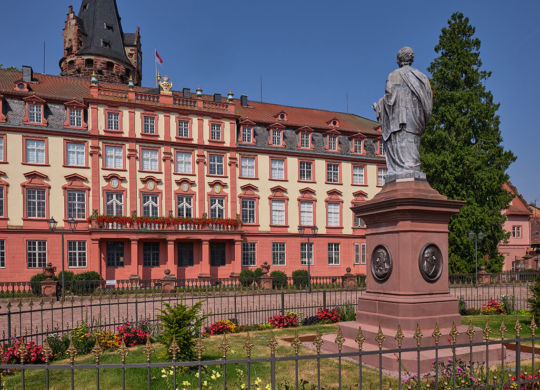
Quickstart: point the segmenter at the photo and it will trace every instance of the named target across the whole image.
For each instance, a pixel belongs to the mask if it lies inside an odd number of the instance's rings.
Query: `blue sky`
[[[260,77],[263,81],[263,101],[275,103],[340,111],[347,111],[375,120],[371,104],[383,94],[385,78],[395,66],[396,51],[405,44],[416,50],[415,66],[424,72],[435,56],[434,47],[438,41],[440,31],[454,11],[462,11],[476,28],[476,36],[482,41],[481,56],[485,69],[494,72],[487,85],[501,106],[499,110],[504,147],[513,151],[518,158],[509,170],[511,180],[529,202],[540,201],[539,153],[540,149],[540,125],[536,117],[539,105],[540,75],[538,68],[540,61],[540,0],[527,0],[511,2],[500,0],[406,1],[388,1],[253,0],[249,1],[185,0],[117,0],[124,32],[134,32],[137,25],[141,27],[143,50],[143,85],[154,86],[154,47],[164,60],[161,72],[170,76],[176,89],[201,86],[206,93],[225,93],[231,88],[236,97],[246,93],[250,99],[260,100]],[[62,32],[68,5],[72,4],[78,13],[81,0],[27,0],[2,4],[3,17],[0,26],[0,34],[3,38],[0,63],[13,66],[30,65],[40,73],[43,69],[43,41],[46,41],[46,73],[58,74],[63,45]]]

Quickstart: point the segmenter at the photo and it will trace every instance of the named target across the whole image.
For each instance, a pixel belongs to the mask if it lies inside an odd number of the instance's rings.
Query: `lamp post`
[[[475,286],[477,286],[478,263],[477,250],[477,246],[478,242],[483,240],[485,234],[481,231],[477,233],[470,231],[469,234],[469,239],[474,241],[475,245]]]
[[[299,225],[298,228],[299,236],[302,237],[306,237],[307,239],[308,248],[308,252],[310,248],[310,238],[316,236],[318,231],[318,227],[314,225],[312,226],[307,226]],[[308,291],[311,292],[311,278],[310,267],[312,262],[313,256],[313,250],[311,250],[311,256],[307,259],[308,261]],[[309,229],[310,230],[309,232],[305,231]]]
[[[61,279],[62,293],[62,298],[64,301],[65,295],[65,278],[64,255],[64,237],[65,227],[61,231],[61,248],[62,256],[61,254],[62,260],[62,275]],[[50,231],[53,232],[55,231],[57,225],[57,221],[52,216],[48,221]],[[76,229],[77,222],[72,216],[68,221],[70,229],[72,232]]]

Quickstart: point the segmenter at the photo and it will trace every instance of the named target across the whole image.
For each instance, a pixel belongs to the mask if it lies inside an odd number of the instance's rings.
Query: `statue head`
[[[397,62],[400,68],[401,67],[406,65],[410,65],[413,63],[414,59],[414,53],[412,49],[412,48],[406,46],[400,49],[397,54]]]

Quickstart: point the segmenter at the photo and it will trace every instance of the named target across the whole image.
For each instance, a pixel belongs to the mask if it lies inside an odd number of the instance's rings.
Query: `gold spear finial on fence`
[[[42,350],[45,362],[45,363],[49,363],[50,358],[53,353],[48,341],[48,338],[45,338],[45,339]]]
[[[99,364],[100,358],[103,352],[103,350],[99,343],[100,342],[96,339],[95,345],[91,351],[95,358],[96,364]]]
[[[419,347],[421,346],[421,342],[423,335],[420,328],[419,324],[417,322],[416,329],[414,336],[415,340],[416,338],[417,346]]]
[[[222,341],[219,347],[220,352],[221,350],[222,356],[225,360],[227,357],[228,352],[231,348],[231,346],[227,338],[225,332],[223,335]]]
[[[197,343],[195,347],[195,348],[197,352],[198,361],[201,361],[202,359],[202,355],[204,351],[204,346],[202,342],[202,335],[199,335]]]
[[[323,345],[323,341],[321,332],[318,330],[317,330],[315,338],[313,342],[316,348],[317,354],[320,354],[322,345]]]
[[[394,338],[396,340],[398,348],[400,348],[401,350],[403,343],[404,335],[402,330],[400,324],[398,324],[397,332]]]
[[[487,320],[486,319],[486,323],[482,333],[483,333],[483,338],[485,341],[489,340],[490,335],[492,331],[489,325],[489,321]]]
[[[20,341],[20,345],[18,350],[18,354],[20,359],[20,363],[23,364],[27,353],[28,352],[23,337],[21,337]]]
[[[121,344],[119,347],[117,352],[118,352],[121,358],[122,365],[123,364],[125,364],[126,358],[129,352],[129,350],[126,345],[125,342],[124,338],[122,338]]]
[[[173,338],[168,350],[169,352],[172,356],[173,361],[176,361],[177,355],[180,350],[176,340],[175,335],[173,335]]]
[[[291,346],[292,346],[295,352],[295,356],[299,354],[299,349],[302,344],[298,334],[298,333],[297,329],[295,332],[295,336],[292,342],[291,341]]]
[[[516,337],[518,338],[520,337],[520,333],[522,329],[522,325],[520,324],[519,319],[520,318],[516,317],[516,323],[514,327],[514,328],[516,332]]]
[[[363,334],[361,327],[359,326],[357,335],[355,339],[355,342],[358,344],[360,352],[362,350],[363,344],[366,340],[365,336]]]
[[[537,326],[535,322],[535,318],[536,317],[532,316],[530,327],[532,336],[534,337],[535,335],[535,331],[537,327]]]
[[[143,349],[146,356],[147,362],[150,362],[152,353],[156,350],[155,349],[151,342],[150,337],[147,337],[146,343]]]
[[[269,341],[268,341],[267,345],[270,349],[272,355],[275,355],[276,349],[277,351],[278,342],[273,331],[272,331],[270,335]]]
[[[439,325],[438,322],[436,322],[434,330],[432,334],[432,336],[434,339],[435,344],[438,345],[440,340],[440,338],[442,334],[440,331]]]
[[[341,352],[342,350],[343,345],[345,341],[345,339],[342,333],[341,327],[339,326],[338,325],[338,330],[335,342],[338,348],[338,351]]]
[[[251,358],[251,356],[254,345],[251,340],[249,332],[247,332],[247,335],[243,348],[245,351],[248,358]]]
[[[379,323],[378,331],[375,339],[379,346],[380,351],[381,350],[385,339],[385,337],[382,331],[380,324]]]
[[[455,324],[455,322],[452,322],[452,326],[449,335],[451,338],[451,344],[454,345],[456,343],[459,333]]]
[[[77,353],[77,351],[75,347],[74,347],[72,335],[70,333],[69,340],[69,345],[66,351],[69,356],[70,362],[72,364],[74,363],[75,357]]]
[[[474,325],[473,327],[472,320],[471,321],[470,319],[468,328],[466,332],[469,338],[469,340],[472,344],[474,338],[475,332]]]
[[[506,326],[504,322],[504,319],[502,319],[500,328],[499,329],[499,330],[501,334],[501,339],[504,339],[506,330],[507,330]]]

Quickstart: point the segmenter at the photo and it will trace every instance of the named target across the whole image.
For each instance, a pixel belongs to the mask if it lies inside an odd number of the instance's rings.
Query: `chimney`
[[[23,65],[22,67],[23,81],[28,83],[32,81],[33,77],[33,71],[32,67]]]
[[[241,103],[242,108],[243,107],[247,107],[248,105],[248,99],[247,95],[241,95],[240,99]]]
[[[183,88],[183,97],[189,99],[190,97],[190,88]]]
[[[221,94],[216,93],[215,95],[214,93],[214,102],[220,103],[222,101],[222,97]]]

